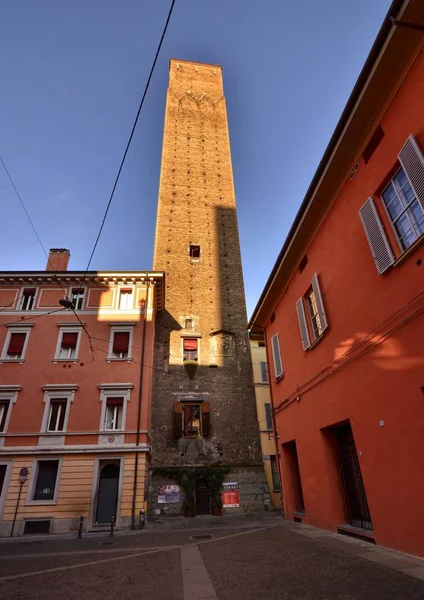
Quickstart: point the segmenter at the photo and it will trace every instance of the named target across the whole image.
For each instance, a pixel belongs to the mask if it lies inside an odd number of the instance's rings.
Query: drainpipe
[[[277,433],[276,421],[275,417],[274,408],[273,392],[271,382],[268,374],[269,380],[269,387],[272,412],[272,416],[273,424],[276,446],[277,458],[277,462],[278,472],[280,480],[280,496],[282,507],[283,513],[284,515],[285,510],[283,490],[283,482],[282,477],[280,460],[281,456],[278,438]],[[267,360],[268,363],[268,342],[265,328],[258,325],[255,326],[263,330],[264,337],[265,341]],[[270,373],[270,369],[268,369],[268,373]]]
[[[143,387],[144,365],[146,339],[147,327],[146,329],[147,321],[147,315],[150,298],[150,282],[147,280],[147,288],[146,301],[144,309],[143,330],[143,337],[142,344],[140,374],[138,400],[137,419],[136,442],[136,448],[138,448],[140,444],[140,425],[141,415],[142,397]],[[138,475],[139,452],[136,450],[135,459],[135,468],[133,486],[133,490],[131,514],[131,530],[135,530],[136,527],[135,522],[136,498],[137,491]]]

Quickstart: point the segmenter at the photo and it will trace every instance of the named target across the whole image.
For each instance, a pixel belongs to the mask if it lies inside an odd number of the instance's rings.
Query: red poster
[[[239,495],[238,486],[236,482],[230,482],[228,483],[223,483],[222,492],[222,500],[224,508],[231,508],[240,506],[239,501]]]

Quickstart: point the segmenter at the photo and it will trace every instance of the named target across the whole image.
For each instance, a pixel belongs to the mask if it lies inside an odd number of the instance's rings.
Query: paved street
[[[253,600],[266,598],[270,600],[396,600],[405,598],[416,600],[424,598],[424,561],[365,543],[274,518],[264,522],[213,526],[211,521],[192,529],[171,530],[156,528],[131,534],[118,534],[112,540],[105,534],[99,534],[79,540],[38,538],[0,541],[0,598],[11,600],[113,600],[197,600]]]

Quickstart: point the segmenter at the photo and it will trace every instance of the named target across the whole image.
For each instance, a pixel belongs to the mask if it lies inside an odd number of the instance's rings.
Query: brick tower
[[[172,477],[157,473],[157,467],[168,469],[225,466],[231,469],[225,481],[237,483],[240,503],[239,511],[263,510],[268,492],[262,466],[247,328],[247,322],[227,118],[221,66],[171,60],[170,65],[163,144],[153,269],[166,272],[166,310],[157,318],[156,331],[154,394],[152,405],[151,436],[152,451],[151,508],[157,508],[159,485],[172,484]],[[196,481],[196,513],[209,512],[207,481]],[[159,507],[170,513],[181,512],[181,503],[162,501]]]

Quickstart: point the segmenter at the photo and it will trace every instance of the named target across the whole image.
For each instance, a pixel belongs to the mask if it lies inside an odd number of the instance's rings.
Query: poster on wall
[[[169,485],[165,485],[159,486],[158,491],[158,504],[173,503],[177,503],[181,501],[180,486],[171,484]]]
[[[223,508],[234,508],[240,506],[239,499],[239,492],[237,482],[225,482],[222,486],[222,496]]]

